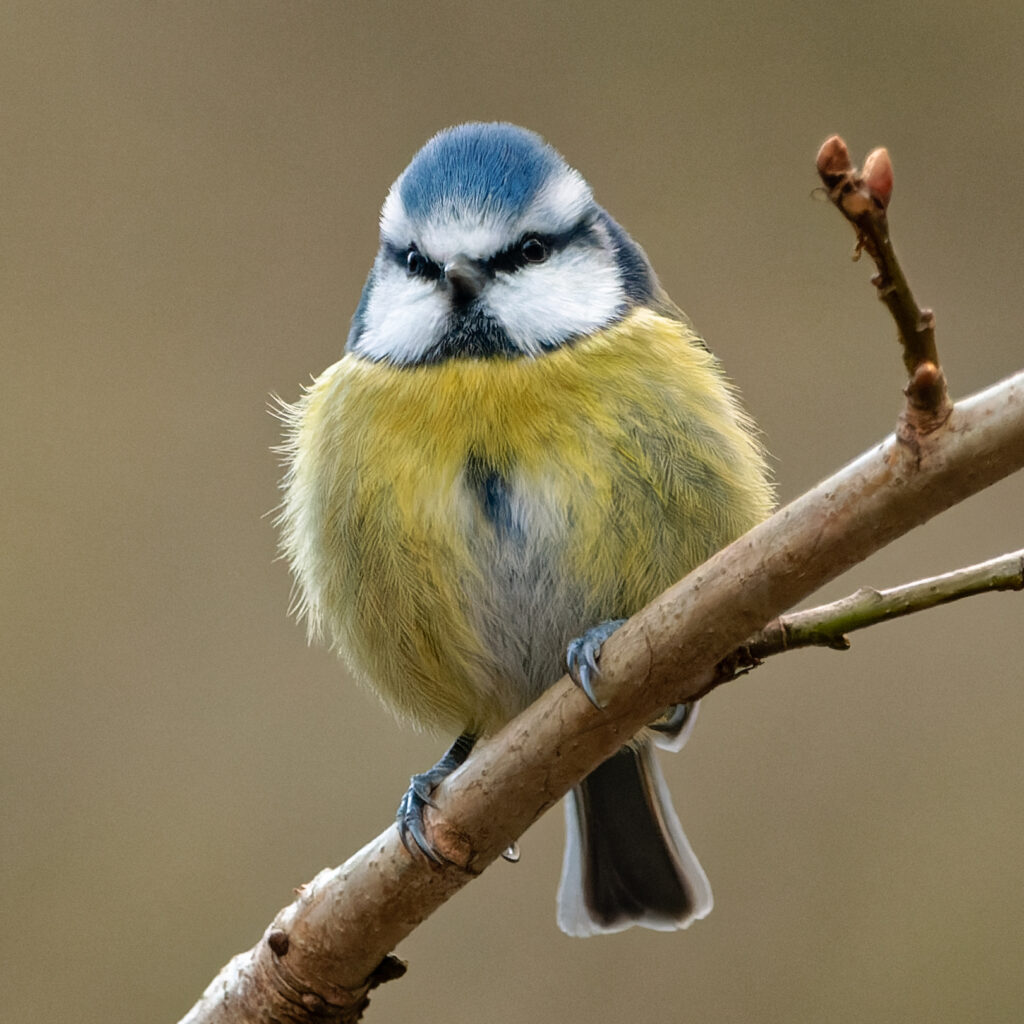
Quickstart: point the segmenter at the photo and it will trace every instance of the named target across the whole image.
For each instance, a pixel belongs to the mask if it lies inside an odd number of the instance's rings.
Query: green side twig
[[[845,651],[851,646],[847,634],[886,621],[979,594],[995,591],[1024,590],[1024,548],[978,564],[885,590],[864,587],[841,599],[821,606],[780,616],[755,634],[719,667],[722,675],[717,684],[753,668],[770,656],[798,648],[816,646]]]

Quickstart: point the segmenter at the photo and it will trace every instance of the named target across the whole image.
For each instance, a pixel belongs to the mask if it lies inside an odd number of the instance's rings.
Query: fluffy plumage
[[[508,125],[467,125],[436,136],[415,158],[384,202],[380,250],[356,313],[345,354],[286,412],[288,465],[281,518],[283,546],[296,578],[299,604],[312,634],[334,645],[359,681],[373,689],[399,716],[424,726],[477,735],[496,730],[562,674],[567,643],[602,620],[626,617],[765,515],[771,502],[761,447],[717,363],[662,292],[642,251],[594,200],[585,181],[535,135]],[[678,928],[711,909],[710,888],[683,835],[648,746],[641,742],[590,777],[569,806],[570,840],[560,896],[560,924],[576,935],[640,924]]]
[[[643,308],[598,334],[535,359],[454,359],[413,369],[371,362],[351,352],[323,374],[290,413],[292,459],[283,514],[285,550],[300,582],[303,608],[314,636],[324,636],[340,650],[358,678],[376,690],[399,715],[430,727],[484,733],[500,726],[560,676],[567,643],[598,621],[630,614],[756,521],[768,506],[762,480],[749,472],[757,447],[715,363],[684,325]]]

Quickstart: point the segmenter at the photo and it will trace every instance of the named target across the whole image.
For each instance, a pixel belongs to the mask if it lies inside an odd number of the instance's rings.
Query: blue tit
[[[772,503],[763,448],[721,367],[661,287],[644,252],[594,199],[587,181],[537,135],[507,123],[473,124],[446,129],[426,143],[391,188],[380,215],[380,247],[354,316],[343,355],[284,414],[288,426],[281,538],[311,635],[324,638],[340,653],[354,678],[369,687],[402,719],[459,736],[435,768],[415,777],[398,813],[403,842],[435,858],[421,819],[433,786],[465,759],[477,737],[493,732],[530,704],[570,666],[587,689],[601,641],[624,619],[766,515]],[[711,889],[676,816],[651,743],[679,747],[693,722],[692,710],[681,706],[600,766],[566,798],[567,843],[558,898],[558,924],[571,935],[587,935],[639,925],[669,931],[706,916],[712,905]]]

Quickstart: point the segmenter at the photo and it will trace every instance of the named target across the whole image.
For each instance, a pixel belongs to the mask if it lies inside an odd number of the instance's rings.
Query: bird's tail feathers
[[[566,934],[581,936],[620,931],[634,925],[665,931],[683,928],[710,913],[713,903],[709,882],[685,836],[649,741],[625,747],[596,769],[565,799],[567,834],[562,876],[558,894],[558,925]]]

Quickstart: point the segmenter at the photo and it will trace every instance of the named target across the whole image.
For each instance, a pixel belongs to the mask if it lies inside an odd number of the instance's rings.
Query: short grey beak
[[[487,280],[487,275],[478,262],[461,253],[456,255],[444,265],[444,276],[453,292],[453,297],[456,302],[462,304],[469,303],[479,295]]]

